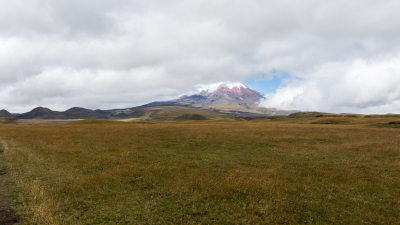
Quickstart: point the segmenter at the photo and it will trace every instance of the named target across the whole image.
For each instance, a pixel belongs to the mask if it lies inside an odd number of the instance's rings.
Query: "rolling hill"
[[[19,119],[33,119],[37,118],[46,119],[53,119],[58,118],[56,119],[63,117],[63,116],[60,112],[54,111],[53,111],[50,109],[43,107],[37,107],[29,112],[21,114],[16,117]]]
[[[13,115],[6,110],[5,109],[1,109],[3,110],[0,110],[0,117],[15,117]]]
[[[177,106],[162,106],[158,107],[153,107],[143,108],[135,110],[130,114],[129,118],[119,120],[124,121],[169,121],[190,120],[202,120],[225,119],[230,119],[234,118],[233,116],[217,112],[211,110],[194,108]]]

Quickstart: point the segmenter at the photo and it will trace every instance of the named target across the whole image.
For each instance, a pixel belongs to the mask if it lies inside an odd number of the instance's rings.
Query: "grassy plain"
[[[7,178],[13,183],[13,207],[22,224],[268,224],[284,223],[291,224],[399,224],[400,205],[400,130],[388,123],[399,120],[391,118],[325,118],[284,118],[272,120],[240,121],[231,120],[136,123],[84,120],[61,125],[0,127],[0,137],[5,150]]]

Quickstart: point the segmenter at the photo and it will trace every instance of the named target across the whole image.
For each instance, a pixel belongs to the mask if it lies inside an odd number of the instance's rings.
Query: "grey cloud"
[[[297,1],[263,1],[259,0],[239,1],[216,1],[206,0],[184,1],[178,0],[158,1],[62,0],[58,1],[44,0],[23,1],[19,0],[0,0],[2,7],[0,11],[0,57],[1,99],[0,106],[11,111],[29,110],[32,106],[44,104],[62,109],[74,106],[93,108],[132,106],[150,101],[166,99],[190,92],[199,84],[207,84],[229,80],[233,82],[256,78],[263,74],[272,74],[271,71],[284,71],[300,79],[294,79],[270,96],[266,106],[276,105],[285,108],[340,110],[349,110],[351,106],[376,110],[387,109],[398,100],[397,89],[384,80],[395,80],[398,72],[397,67],[381,65],[388,63],[395,63],[400,51],[398,40],[400,34],[399,1],[390,0],[378,1],[338,1],[324,2],[315,0]],[[383,86],[374,89],[375,97],[363,98],[364,87],[369,86],[370,80]],[[364,62],[357,67],[375,69],[375,74],[361,69],[362,79],[349,81],[354,75],[356,61]],[[381,73],[386,74],[382,80],[371,79]],[[380,72],[389,67],[392,71]]]
[[[1,35],[16,36],[26,35],[33,36],[47,36],[71,38],[74,36],[92,36],[107,35],[116,32],[116,22],[112,16],[112,12],[123,9],[127,1],[120,1],[116,4],[112,1],[104,0],[92,1],[88,0],[74,1],[61,0],[57,1],[45,0],[34,0],[30,1],[14,0],[15,1],[1,0],[2,9],[0,12],[0,23],[2,27]]]

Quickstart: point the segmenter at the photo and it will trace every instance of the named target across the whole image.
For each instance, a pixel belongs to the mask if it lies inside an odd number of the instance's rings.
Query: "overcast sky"
[[[93,109],[109,109],[135,106],[157,100],[168,100],[184,94],[193,93],[201,86],[225,81],[266,84],[264,89],[257,87],[267,98],[260,105],[283,109],[312,110],[332,112],[385,113],[400,113],[400,0],[338,0],[334,1],[306,0],[293,1],[285,0],[148,0],[144,1],[122,0],[0,0],[0,107],[14,113],[26,112],[38,106],[42,106],[61,111],[76,106]],[[270,80],[275,83],[281,84],[273,89],[266,82]]]

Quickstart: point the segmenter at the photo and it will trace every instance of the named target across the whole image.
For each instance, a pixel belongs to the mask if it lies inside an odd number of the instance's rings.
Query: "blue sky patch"
[[[246,80],[243,84],[254,90],[258,91],[262,94],[271,93],[275,93],[276,89],[282,86],[282,81],[290,76],[288,73],[279,72],[277,71],[273,71],[273,73],[278,75],[274,75],[271,79],[264,78],[262,78],[267,76],[262,74],[261,74],[255,79],[250,80]]]

